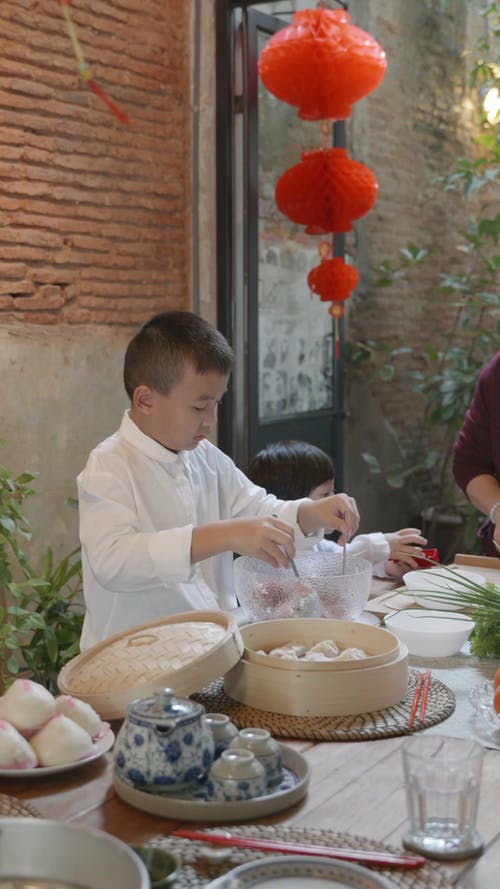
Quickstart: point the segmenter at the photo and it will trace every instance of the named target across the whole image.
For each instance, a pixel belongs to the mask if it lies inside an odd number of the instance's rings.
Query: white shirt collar
[[[130,417],[128,409],[123,416],[120,428],[120,435],[133,446],[149,457],[157,461],[168,464],[183,463],[182,453],[177,453],[169,450],[149,436],[142,432]]]

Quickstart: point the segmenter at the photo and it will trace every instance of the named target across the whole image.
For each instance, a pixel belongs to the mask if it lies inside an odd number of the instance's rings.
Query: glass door
[[[336,459],[339,482],[342,470],[342,363],[334,358],[333,325],[325,304],[308,292],[307,272],[319,262],[319,237],[312,237],[279,213],[274,200],[274,188],[279,175],[300,160],[301,151],[322,146],[321,124],[300,122],[294,108],[274,98],[261,84],[256,67],[260,53],[271,34],[289,22],[262,12],[257,5],[239,6],[230,12],[230,66],[226,74],[231,90],[224,152],[226,159],[225,185],[230,195],[219,192],[224,210],[226,238],[219,226],[219,254],[226,274],[221,276],[219,324],[236,348],[237,364],[229,405],[219,431],[221,445],[244,469],[250,456],[269,442],[284,438],[304,439],[319,445]],[[219,130],[219,147],[223,135]]]

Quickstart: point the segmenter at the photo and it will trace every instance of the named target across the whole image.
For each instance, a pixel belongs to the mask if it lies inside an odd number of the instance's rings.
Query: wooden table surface
[[[307,741],[286,742],[305,756],[312,772],[307,797],[293,809],[259,820],[263,824],[280,824],[299,827],[314,827],[355,834],[399,846],[407,825],[401,754],[402,737],[366,741],[318,743]],[[170,832],[181,825],[180,821],[168,820],[136,810],[118,798],[112,786],[112,754],[108,753],[94,762],[75,770],[41,779],[7,778],[0,781],[0,792],[30,801],[43,817],[75,822],[104,830],[127,842],[144,842]],[[500,750],[488,749],[485,753],[477,826],[484,839],[485,849],[479,858],[441,865],[460,889],[498,889],[500,885]],[[457,703],[455,714],[431,730],[460,737],[466,732],[470,714],[469,691],[492,676],[500,662],[492,660],[479,660],[466,652],[453,658],[437,659],[427,665],[422,659],[410,659],[410,663],[417,667],[431,666],[434,674],[455,691]]]

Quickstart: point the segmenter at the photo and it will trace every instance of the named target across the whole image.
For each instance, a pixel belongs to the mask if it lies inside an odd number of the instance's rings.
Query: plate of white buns
[[[29,679],[16,679],[0,698],[0,777],[40,777],[58,773],[82,766],[96,759],[112,748],[114,741],[114,735],[108,723],[104,722],[91,706],[69,695],[54,696],[43,686]]]

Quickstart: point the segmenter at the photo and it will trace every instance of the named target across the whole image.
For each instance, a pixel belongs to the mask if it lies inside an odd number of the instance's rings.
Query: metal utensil
[[[296,578],[300,580],[300,576],[295,562],[293,558],[289,557],[289,564],[293,571],[296,577]],[[272,514],[272,517],[277,518],[279,518],[276,514]]]
[[[346,571],[346,551],[347,537],[345,533],[344,536],[342,548],[342,575],[345,575]],[[345,513],[341,515],[341,519],[345,520]]]

